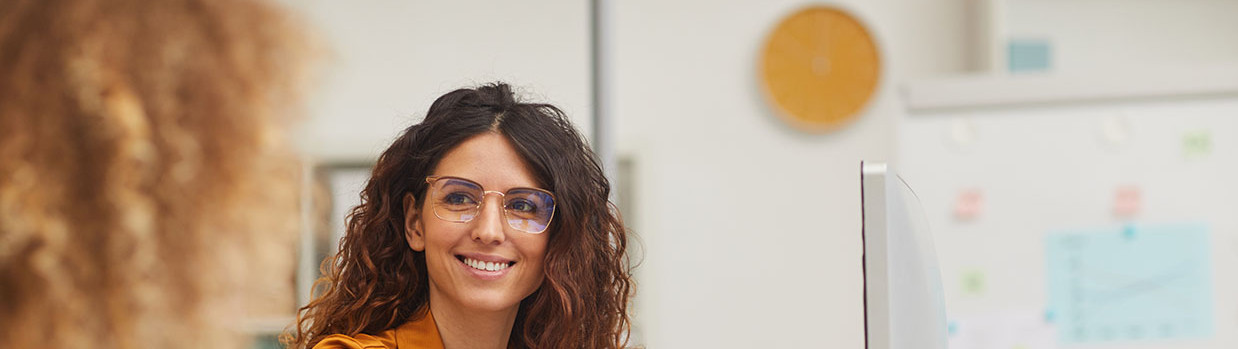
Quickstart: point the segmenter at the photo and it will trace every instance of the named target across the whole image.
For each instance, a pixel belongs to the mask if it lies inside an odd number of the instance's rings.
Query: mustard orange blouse
[[[362,349],[385,348],[416,349],[440,349],[444,348],[434,320],[430,312],[426,310],[426,315],[420,319],[409,321],[394,329],[383,331],[377,335],[361,334],[354,337],[338,334],[332,335],[325,338],[312,348],[317,349]]]

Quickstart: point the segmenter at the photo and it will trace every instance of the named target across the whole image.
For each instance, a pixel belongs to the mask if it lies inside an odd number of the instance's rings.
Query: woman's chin
[[[488,292],[482,292],[482,294],[472,294],[461,298],[461,305],[468,309],[481,312],[496,312],[509,311],[518,308],[521,299],[518,299],[511,295],[503,294],[487,294]]]

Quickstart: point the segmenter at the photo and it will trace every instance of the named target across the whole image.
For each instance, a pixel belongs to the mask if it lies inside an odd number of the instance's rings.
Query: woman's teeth
[[[472,259],[466,257],[464,259],[464,263],[469,266],[476,269],[487,271],[497,271],[505,269],[509,267],[509,263],[505,263],[485,262]]]

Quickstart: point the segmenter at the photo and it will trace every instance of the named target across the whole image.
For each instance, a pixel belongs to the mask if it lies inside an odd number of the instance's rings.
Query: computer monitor
[[[869,163],[861,162],[862,227],[866,349],[945,349],[947,345],[947,331],[941,282],[931,234],[918,198],[905,181],[884,163]]]

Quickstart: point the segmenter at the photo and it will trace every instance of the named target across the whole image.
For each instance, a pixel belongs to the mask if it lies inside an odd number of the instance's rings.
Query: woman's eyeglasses
[[[503,205],[504,219],[511,228],[528,233],[539,234],[547,229],[554,215],[555,201],[553,194],[545,190],[533,188],[512,188],[506,192],[486,191],[480,184],[464,178],[443,176],[430,176],[425,179],[429,187],[427,198],[436,217],[446,221],[460,223],[470,222],[479,215],[486,195],[493,194],[498,195]]]

